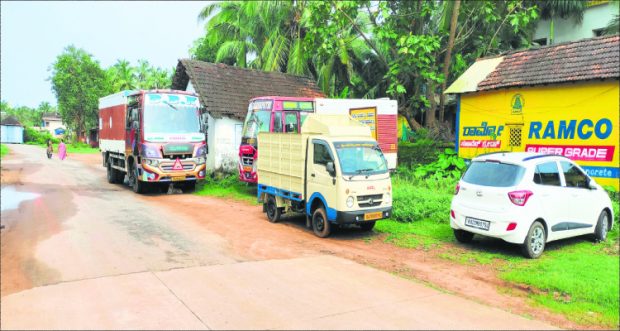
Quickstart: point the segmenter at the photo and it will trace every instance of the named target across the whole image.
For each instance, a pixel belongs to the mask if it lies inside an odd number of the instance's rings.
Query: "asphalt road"
[[[84,163],[70,156],[67,160],[47,159],[42,148],[24,145],[10,145],[12,154],[2,159],[2,198],[1,267],[0,328],[5,329],[550,329],[550,325],[436,290],[421,284],[329,254],[287,254],[286,258],[248,259],[235,248],[243,238],[223,236],[188,218],[186,213],[162,206],[159,201],[177,196],[138,197],[126,186],[107,184],[103,167]],[[241,217],[222,200],[208,198],[211,222]],[[192,208],[190,203],[181,208]]]

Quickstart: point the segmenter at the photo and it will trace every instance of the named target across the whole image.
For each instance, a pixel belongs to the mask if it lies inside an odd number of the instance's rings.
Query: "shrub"
[[[25,127],[24,134],[24,141],[27,143],[32,143],[37,144],[46,145],[49,138],[54,143],[58,143],[59,139],[55,138],[47,131],[38,131],[31,127]]]
[[[437,180],[444,178],[453,178],[451,179],[459,178],[466,167],[465,161],[457,155],[455,151],[449,148],[446,148],[443,153],[439,154],[436,161],[420,166],[416,167],[414,174],[415,178],[433,178]]]

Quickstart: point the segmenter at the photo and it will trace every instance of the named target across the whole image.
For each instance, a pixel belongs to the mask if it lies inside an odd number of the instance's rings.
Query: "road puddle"
[[[17,209],[20,203],[24,201],[35,199],[41,195],[39,194],[27,192],[21,192],[16,190],[14,186],[7,186],[1,188],[0,193],[0,210],[3,211],[14,209]]]

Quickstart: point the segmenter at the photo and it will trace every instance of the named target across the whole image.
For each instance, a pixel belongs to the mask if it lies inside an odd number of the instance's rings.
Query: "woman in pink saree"
[[[60,160],[64,160],[66,157],[66,146],[64,143],[64,142],[62,138],[58,147],[58,156]]]

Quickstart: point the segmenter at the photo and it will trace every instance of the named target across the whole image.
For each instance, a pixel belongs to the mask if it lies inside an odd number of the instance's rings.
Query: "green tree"
[[[109,67],[106,71],[107,77],[111,85],[113,91],[118,91],[125,90],[134,89],[136,85],[136,71],[134,67],[132,67],[129,61],[123,59],[119,59],[113,66]]]
[[[52,65],[50,78],[52,85],[52,90],[56,96],[59,111],[64,123],[77,134],[78,139],[82,138],[86,130],[97,125],[98,99],[110,93],[112,89],[107,80],[106,73],[92,56],[83,50],[72,45],[65,48]]]

